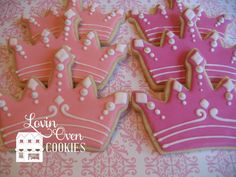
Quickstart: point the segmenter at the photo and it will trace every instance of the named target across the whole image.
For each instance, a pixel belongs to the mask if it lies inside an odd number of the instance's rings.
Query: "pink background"
[[[121,177],[126,176],[135,176],[142,177],[146,176],[179,177],[191,176],[236,177],[236,150],[208,150],[166,155],[159,155],[154,149],[146,132],[145,132],[141,117],[130,107],[126,114],[121,117],[117,129],[109,146],[105,152],[101,153],[44,153],[44,163],[15,163],[15,153],[0,153],[0,177],[10,176],[14,177],[21,176],[46,176],[50,177],[69,176],[96,176],[100,177],[107,176]],[[0,0],[0,43],[5,45],[5,39],[10,36],[22,37],[21,36],[15,22],[23,12],[31,14],[40,14],[42,10],[56,4],[56,0]],[[136,59],[129,56],[126,60],[120,63],[114,73],[112,78],[106,87],[98,93],[103,96],[108,95],[118,90],[131,91],[136,89],[143,90],[148,90],[148,86],[144,79],[140,66]],[[236,0],[185,0],[185,5],[193,7],[200,3],[210,16],[214,16],[225,13],[235,20],[227,29],[227,34],[225,39],[226,45],[232,45],[236,43]],[[93,0],[100,4],[104,11],[108,12],[115,7],[123,8],[127,11],[137,6],[140,10],[146,11],[158,2],[162,3],[165,1],[153,0]],[[2,90],[12,94],[17,93],[18,89],[11,74],[13,70],[10,60],[4,51],[4,47],[0,47],[0,86]],[[137,36],[134,31],[131,25],[127,22],[121,26],[120,32],[115,41],[119,41],[128,43],[130,39]],[[92,2],[87,0],[84,3]]]

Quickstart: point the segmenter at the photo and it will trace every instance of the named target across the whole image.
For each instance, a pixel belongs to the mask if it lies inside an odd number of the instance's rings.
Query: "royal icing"
[[[151,43],[158,44],[160,43],[162,38],[162,34],[164,30],[169,30],[173,32],[177,35],[180,35],[181,27],[181,22],[179,19],[185,8],[183,4],[182,0],[170,0],[167,8],[162,5],[157,5],[155,14],[145,14],[140,12],[136,9],[133,10],[129,18],[131,22],[134,22],[142,36],[145,40]],[[210,33],[214,30],[218,32],[224,38],[224,33],[228,24],[230,23],[230,20],[226,20],[224,15],[214,18],[209,18],[205,13],[199,6],[194,9],[194,12],[189,13],[193,18],[197,14],[197,26],[200,33],[204,38]]]
[[[166,96],[164,100],[159,100],[152,96],[142,92],[137,92],[133,93],[133,101],[137,109],[142,112],[147,123],[146,125],[148,129],[151,129],[150,134],[155,140],[155,145],[159,152],[163,153],[196,149],[203,148],[236,147],[236,123],[235,110],[232,109],[236,102],[235,96],[236,96],[235,84],[228,78],[223,78],[215,89],[214,89],[207,75],[206,64],[205,58],[195,49],[190,52],[186,60],[187,76],[187,88],[176,80],[171,80],[169,83],[170,87],[166,91]],[[202,67],[203,71],[199,73],[196,68]],[[199,75],[203,75],[201,79],[199,79]],[[186,104],[183,104],[183,100],[185,100]]]
[[[86,8],[82,8],[82,1],[78,0],[75,1],[69,0],[66,5],[64,9],[60,11],[56,14],[50,13],[45,14],[43,17],[25,17],[23,21],[24,23],[28,24],[29,28],[34,40],[38,40],[44,29],[48,29],[54,34],[58,36],[64,29],[65,33],[70,30],[69,27],[72,22],[69,20],[64,21],[64,15],[68,17],[68,19],[72,18],[75,14],[78,18],[79,27],[78,30],[80,35],[86,34],[91,31],[97,32],[98,36],[102,43],[107,44],[111,42],[115,36],[120,26],[124,21],[125,17],[123,9],[116,10],[106,14],[102,13],[98,4],[93,3]],[[30,18],[33,18],[35,23],[39,25],[32,24]],[[72,11],[69,9],[75,9]]]
[[[222,47],[220,38],[217,32],[215,30],[206,40],[202,40],[200,35],[196,26],[196,17],[191,9],[187,9],[184,14],[184,32],[182,37],[180,38],[170,31],[165,31],[165,35],[163,39],[163,42],[159,48],[155,46],[139,39],[135,40],[132,45],[133,51],[139,55],[145,68],[147,68],[150,79],[155,85],[165,82],[170,78],[174,78],[181,82],[185,82],[185,69],[184,65],[185,58],[187,54],[191,49],[196,48],[200,51],[202,56],[207,60],[206,70],[208,74],[210,79],[215,82],[218,82],[222,77],[227,76],[231,78],[235,81],[236,79],[235,70],[236,72],[236,61],[235,55],[236,47],[228,48]],[[204,69],[200,67],[197,69],[199,73]],[[196,57],[196,61],[201,60],[201,57]],[[153,56],[149,55],[153,52]],[[198,77],[201,78],[201,75]]]
[[[95,32],[90,32],[85,35],[80,39],[78,40],[76,35],[77,33],[77,29],[76,22],[78,18],[76,11],[73,9],[69,9],[65,14],[64,22],[70,21],[70,23],[65,24],[64,31],[58,38],[54,38],[51,31],[48,29],[43,30],[41,35],[41,39],[35,44],[31,45],[20,41],[14,38],[9,41],[10,46],[14,47],[16,51],[16,60],[17,70],[16,72],[21,80],[24,81],[28,80],[33,76],[37,78],[42,81],[47,81],[52,67],[52,63],[50,59],[53,58],[53,53],[63,46],[67,46],[68,50],[71,50],[72,56],[75,60],[75,64],[72,70],[73,78],[76,82],[82,78],[86,77],[88,75],[92,75],[97,83],[101,86],[105,84],[108,81],[110,74],[119,60],[124,58],[126,55],[126,44],[119,44],[113,45],[106,47],[101,48]],[[64,69],[62,65],[58,65],[57,68],[59,71]],[[61,61],[65,56],[61,56]],[[63,76],[58,75],[59,78]]]
[[[83,142],[87,145],[85,146],[98,150],[102,150],[108,143],[120,113],[124,111],[128,105],[128,94],[123,92],[117,92],[116,94],[103,98],[98,99],[96,94],[97,90],[94,81],[92,77],[87,77],[73,88],[73,83],[71,75],[74,60],[70,51],[68,51],[68,47],[65,47],[58,50],[54,55],[53,72],[48,83],[47,89],[38,79],[32,78],[29,80],[20,100],[18,101],[9,96],[3,95],[0,98],[0,113],[1,111],[0,130],[2,133],[2,138],[4,143],[0,147],[15,148],[15,139],[17,132],[21,131],[28,132],[35,131],[31,128],[24,128],[22,124],[26,123],[25,116],[31,113],[35,113],[35,118],[31,121],[36,121],[55,120],[57,124],[63,126],[68,133],[81,133],[84,138]],[[66,139],[60,141],[54,136],[44,139],[44,143],[51,142],[59,143],[63,142],[65,143],[70,141]],[[44,135],[49,133],[46,127],[37,129]],[[63,66],[62,69],[58,69],[58,66]],[[84,108],[88,108],[94,111],[90,111]],[[58,78],[58,74],[63,76]]]

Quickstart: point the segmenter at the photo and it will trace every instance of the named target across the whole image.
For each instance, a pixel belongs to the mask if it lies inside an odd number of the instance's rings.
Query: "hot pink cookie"
[[[68,0],[64,8],[64,10],[60,11],[51,10],[53,13],[44,17],[28,17],[23,20],[28,22],[29,30],[33,36],[34,41],[35,39],[37,41],[44,29],[49,29],[53,34],[57,34],[62,32],[63,28],[61,28],[60,22],[64,17],[64,13],[70,9],[74,9],[79,20],[78,24],[78,30],[81,35],[86,34],[91,31],[97,32],[99,38],[102,44],[107,44],[111,43],[125,19],[124,10],[120,9],[121,10],[116,10],[110,13],[105,14],[101,12],[100,7],[95,3],[91,4],[88,8],[82,8],[82,1],[78,0]]]
[[[197,149],[210,148],[236,148],[236,112],[234,108],[236,105],[236,95],[235,84],[228,78],[222,79],[215,90],[207,75],[206,64],[206,59],[196,50],[192,50],[187,57],[186,62],[187,73],[186,77],[187,83],[187,88],[176,80],[170,79],[167,86],[164,100],[160,100],[143,92],[137,92],[133,93],[133,105],[142,115],[147,130],[155,146],[160,153],[165,153]]]
[[[202,40],[197,27],[196,28],[196,23],[197,17],[191,9],[187,9],[183,15],[183,33],[180,39],[178,36],[177,36],[171,31],[165,31],[163,39],[160,47],[155,46],[151,44],[147,43],[140,39],[133,41],[132,48],[133,50],[139,57],[145,73],[150,84],[153,89],[159,89],[158,85],[165,83],[169,78],[174,78],[183,83],[185,80],[185,69],[184,65],[185,58],[188,52],[194,48],[198,49],[207,61],[206,70],[212,82],[217,82],[224,77],[227,76],[231,78],[235,81],[236,79],[235,70],[236,72],[236,47],[228,48],[224,48],[222,47],[220,38],[218,33],[215,30],[206,40]]]
[[[181,23],[179,19],[182,14],[184,7],[182,0],[168,0],[168,8],[166,8],[162,5],[157,5],[155,12],[150,14],[146,14],[142,13],[137,10],[133,10],[130,16],[129,20],[136,25],[140,34],[141,34],[142,38],[151,43],[158,44],[161,42],[162,36],[164,30],[169,30],[173,32],[177,35],[181,35]],[[198,5],[194,10],[197,15],[197,26],[199,31],[203,38],[204,38],[210,33],[214,30],[218,32],[224,38],[224,33],[227,26],[231,21],[224,18],[224,15],[214,18],[209,18],[202,9]]]
[[[1,95],[0,100],[0,113],[1,117],[0,122],[0,127],[2,142],[1,146],[2,150],[15,148],[16,140],[16,136],[18,132],[38,132],[45,136],[52,133],[52,135],[44,139],[44,143],[71,143],[71,141],[60,135],[60,139],[56,138],[55,131],[51,132],[45,127],[33,128],[25,125],[29,125],[30,114],[33,113],[32,125],[38,125],[42,122],[48,121],[55,121],[57,128],[62,126],[61,130],[65,130],[67,134],[72,133],[76,134],[80,133],[84,137],[83,141],[88,150],[102,151],[106,147],[110,140],[113,131],[116,126],[119,116],[128,107],[128,94],[123,92],[118,92],[113,95],[103,98],[98,99],[96,86],[92,77],[88,76],[86,78],[73,88],[73,81],[71,76],[73,63],[74,63],[73,56],[68,50],[66,46],[56,51],[53,62],[54,63],[51,76],[47,88],[37,79],[31,78],[28,82],[22,94],[21,98],[17,100],[5,95]],[[72,143],[79,143],[81,142],[76,140]]]
[[[49,59],[53,58],[54,53],[58,50],[63,46],[66,45],[71,51],[75,60],[75,64],[72,69],[73,73],[73,78],[75,82],[87,76],[88,75],[92,75],[97,83],[99,84],[99,88],[101,88],[106,84],[114,69],[117,63],[126,56],[126,44],[118,44],[107,47],[101,48],[100,43],[95,32],[90,32],[85,35],[80,39],[78,39],[77,28],[78,22],[79,20],[75,9],[70,9],[64,13],[64,21],[65,25],[63,33],[57,38],[55,38],[50,30],[46,29],[42,32],[40,40],[34,45],[28,44],[24,42],[20,42],[16,39],[10,39],[9,44],[15,48],[16,57],[17,73],[21,81],[29,80],[33,76],[37,78],[42,81],[47,81],[51,71],[52,65],[52,61]]]

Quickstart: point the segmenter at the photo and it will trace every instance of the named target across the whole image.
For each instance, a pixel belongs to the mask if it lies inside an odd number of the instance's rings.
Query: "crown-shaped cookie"
[[[55,121],[58,126],[63,126],[67,133],[81,133],[84,138],[83,142],[85,142],[87,147],[92,150],[103,150],[108,143],[115,127],[119,116],[126,108],[128,104],[128,94],[123,92],[118,92],[111,96],[98,99],[96,87],[92,77],[87,77],[74,88],[71,73],[72,73],[71,69],[74,62],[72,54],[71,55],[66,46],[55,53],[53,70],[47,88],[38,80],[33,78],[29,80],[20,100],[16,100],[10,97],[1,95],[0,100],[0,113],[1,117],[0,122],[0,130],[2,134],[2,147],[13,148],[15,147],[15,139],[18,132],[31,132],[35,130],[30,127],[24,127],[25,123],[29,123],[26,119],[32,113],[34,113],[35,118],[31,121],[32,125],[40,125],[39,121],[45,123],[45,121]],[[61,142],[65,143],[71,141],[66,139],[60,141],[54,136],[44,139],[44,143],[51,142],[57,143]],[[46,135],[50,133],[46,127],[37,129],[41,134]]]
[[[198,18],[196,19],[198,19],[196,24],[197,24],[198,29],[200,32],[203,38],[207,37],[212,31],[213,30],[217,31],[219,35],[223,38],[225,34],[225,31],[227,27],[232,21],[232,20],[226,18],[226,15],[223,14],[217,17],[213,18],[209,18],[203,9],[199,6],[195,8],[194,11],[196,14]]]
[[[17,73],[19,77],[22,81],[28,80],[32,75],[41,80],[42,81],[47,81],[50,74],[51,68],[52,63],[50,59],[53,58],[53,54],[64,45],[68,46],[71,51],[75,60],[75,65],[72,69],[73,78],[76,82],[80,79],[85,77],[89,74],[93,76],[96,82],[99,83],[99,88],[104,86],[108,80],[118,61],[124,58],[126,54],[126,44],[118,44],[107,47],[101,48],[99,41],[95,32],[90,32],[79,40],[77,36],[77,27],[78,17],[74,9],[69,9],[65,14],[65,20],[64,18],[65,25],[63,34],[56,38],[52,35],[52,32],[46,29],[41,33],[41,39],[37,43],[33,45],[18,41],[14,38],[9,41],[10,46],[15,47],[17,69]]]
[[[143,66],[147,72],[145,73],[148,78],[150,84],[153,89],[157,89],[157,85],[167,81],[170,78],[174,78],[179,81],[184,82],[185,78],[185,74],[184,61],[187,54],[191,49],[196,48],[200,51],[203,56],[207,61],[206,69],[210,79],[214,82],[218,82],[222,77],[227,76],[231,78],[235,81],[236,77],[235,70],[236,72],[236,47],[228,48],[222,47],[221,41],[217,32],[213,32],[206,40],[202,40],[200,35],[196,26],[196,18],[195,14],[192,10],[188,9],[184,13],[183,23],[184,31],[181,38],[177,36],[171,31],[165,31],[162,44],[158,47],[139,39],[138,40],[134,40],[132,46],[134,51],[139,57]]]
[[[124,22],[125,17],[124,14],[124,10],[120,9],[121,10],[116,10],[106,14],[102,13],[100,9],[98,4],[94,3],[90,5],[85,9],[82,8],[82,1],[78,0],[69,0],[65,8],[61,11],[57,11],[52,8],[52,13],[47,14],[43,17],[28,17],[23,20],[28,22],[29,30],[32,34],[34,41],[41,37],[40,36],[44,29],[48,29],[55,34],[60,33],[63,28],[60,23],[63,18],[65,12],[73,8],[77,12],[76,14],[79,19],[79,30],[80,35],[85,34],[91,31],[94,31],[98,33],[99,38],[103,44],[107,44],[111,42],[115,36],[122,22]]]
[[[160,100],[143,92],[135,92],[133,95],[133,104],[137,110],[141,112],[148,132],[156,147],[160,153],[206,148],[219,148],[223,147],[236,148],[236,113],[235,109],[236,103],[236,94],[235,86],[229,78],[225,78],[221,80],[216,89],[214,89],[207,75],[206,68],[206,61],[197,50],[192,50],[187,57],[186,61],[187,73],[187,88],[176,80],[170,80],[167,87],[164,100]]]
[[[168,8],[162,5],[157,5],[157,6],[154,13],[152,14],[145,14],[138,11],[137,9],[133,9],[130,15],[129,22],[134,23],[137,28],[143,39],[152,43],[159,44],[161,40],[163,31],[166,29],[168,29],[178,34],[180,33],[180,24],[179,17],[184,8],[182,1],[176,0],[169,0]]]
[[[184,6],[181,0],[169,0],[169,8],[166,8],[162,5],[158,5],[154,14],[143,14],[136,10],[133,10],[129,20],[135,24],[138,29],[139,33],[141,33],[142,38],[151,43],[158,44],[161,42],[162,36],[164,30],[169,30],[173,32],[177,35],[180,35],[181,31],[181,23],[179,19],[182,14],[184,10]],[[217,31],[223,38],[226,27],[230,22],[230,20],[225,20],[224,15],[214,18],[209,18],[199,6],[194,9],[197,17],[197,26],[199,31],[203,38],[207,36],[213,30]]]

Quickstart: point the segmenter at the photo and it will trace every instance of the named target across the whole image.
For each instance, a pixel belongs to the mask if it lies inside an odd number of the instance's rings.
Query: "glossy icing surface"
[[[185,11],[184,18],[184,32],[182,37],[180,38],[171,31],[165,31],[165,34],[162,45],[159,47],[153,45],[142,40],[134,40],[133,45],[132,43],[133,50],[141,56],[141,59],[144,63],[153,81],[157,84],[165,82],[170,78],[174,78],[181,82],[185,82],[185,73],[186,71],[184,66],[185,58],[188,52],[194,48],[198,49],[201,53],[203,57],[207,60],[206,70],[209,76],[212,81],[217,82],[225,76],[232,78],[235,82],[236,78],[235,72],[236,70],[236,47],[228,48],[221,47],[222,46],[219,34],[215,31],[205,40],[202,39],[196,26],[196,14],[191,10],[189,9]]]
[[[236,105],[235,95],[235,85],[229,78],[222,79],[218,85],[217,89],[213,89],[206,72],[206,61],[197,50],[193,50],[187,57],[186,62],[188,70],[187,88],[177,81],[172,79],[169,90],[167,90],[168,96],[165,101],[157,99],[143,92],[135,92],[133,95],[133,100],[138,109],[142,111],[151,129],[151,133],[159,147],[158,148],[160,152],[165,152],[180,151],[194,149],[214,147],[236,147],[236,125],[235,110],[231,109]]]
[[[125,110],[128,104],[128,94],[123,92],[118,92],[113,95],[103,98],[98,99],[96,87],[92,77],[87,77],[73,88],[71,73],[71,69],[74,62],[72,55],[66,46],[63,48],[58,50],[55,54],[53,62],[54,62],[50,81],[48,83],[48,88],[45,88],[43,84],[37,79],[31,78],[28,82],[26,87],[20,100],[18,101],[5,95],[1,95],[0,102],[1,125],[0,130],[2,132],[3,146],[10,148],[15,148],[15,136],[19,131],[32,132],[33,128],[24,128],[22,124],[26,123],[25,116],[35,112],[35,117],[33,121],[55,120],[58,125],[63,126],[68,133],[80,133],[85,137],[84,141],[87,147],[90,147],[98,150],[103,149],[112,133],[114,127],[121,112]],[[60,141],[54,136],[44,139],[44,143],[51,142],[59,143],[60,142],[70,142],[66,139]],[[49,133],[47,128],[39,128],[38,131],[45,135]]]
[[[75,9],[70,9],[64,13],[64,30],[58,38],[53,37],[53,32],[48,29],[45,29],[40,36],[40,40],[36,44],[32,45],[21,42],[16,39],[12,39],[9,41],[10,45],[15,48],[16,57],[17,73],[20,79],[23,81],[29,80],[33,76],[37,78],[42,81],[47,81],[49,77],[52,66],[52,61],[49,59],[53,58],[54,53],[63,46],[66,45],[72,53],[75,60],[75,64],[72,70],[73,78],[76,82],[82,78],[86,77],[88,75],[92,75],[97,83],[103,85],[107,82],[109,74],[111,73],[115,66],[118,61],[126,56],[126,45],[122,44],[110,45],[112,46],[101,48],[100,43],[97,38],[97,34],[93,32],[86,33],[81,39],[78,39],[77,35],[77,27],[78,18],[77,13]]]

